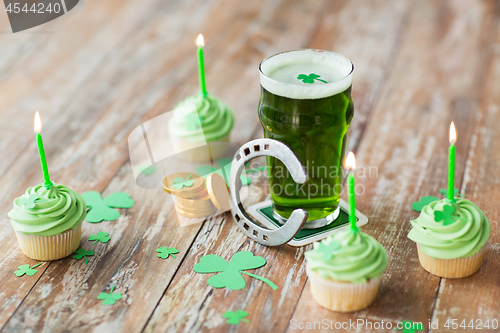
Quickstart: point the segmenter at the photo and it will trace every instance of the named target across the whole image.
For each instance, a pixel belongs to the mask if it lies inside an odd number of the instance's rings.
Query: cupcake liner
[[[213,142],[206,142],[210,146],[211,156],[210,156],[208,148],[204,149],[200,148],[196,149],[193,148],[199,147],[203,147],[205,144],[205,142],[196,143],[184,138],[175,137],[171,137],[173,150],[177,153],[183,153],[179,156],[185,161],[194,162],[204,162],[217,159],[225,154],[227,149],[227,144],[215,144],[221,142],[229,142],[229,134]]]
[[[327,309],[339,312],[351,312],[360,310],[369,306],[376,299],[381,282],[381,278],[373,278],[362,284],[324,279],[316,273],[306,268],[306,271],[309,278],[312,293],[314,298],[318,304]]]
[[[471,275],[478,271],[482,263],[486,251],[487,245],[483,246],[480,251],[473,255],[465,258],[445,259],[433,258],[422,252],[418,243],[417,245],[418,255],[421,266],[427,271],[437,276],[445,278],[463,278]]]
[[[80,244],[82,222],[79,222],[74,230],[70,229],[58,235],[50,236],[41,236],[25,234],[17,231],[15,231],[22,252],[29,258],[40,261],[48,261],[57,260],[69,256],[77,250]]]

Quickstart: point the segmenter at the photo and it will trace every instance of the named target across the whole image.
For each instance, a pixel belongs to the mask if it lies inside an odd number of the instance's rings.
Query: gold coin
[[[163,183],[164,190],[168,193],[175,195],[182,195],[186,196],[198,191],[204,188],[204,178],[195,173],[183,172],[178,172],[180,173],[175,173],[164,178]],[[184,184],[190,184],[190,186],[185,185],[180,188],[176,188],[183,183],[174,184],[174,180],[182,177]]]
[[[209,202],[211,202],[211,199],[207,191],[202,197],[192,199],[188,199],[181,197],[177,197],[176,200],[178,202],[184,204],[182,205],[187,205],[202,204],[208,201]]]
[[[213,205],[212,208],[209,210],[201,211],[197,211],[191,212],[193,211],[185,211],[180,208],[176,205],[176,209],[178,213],[184,216],[189,217],[204,217],[209,215],[216,211],[215,207]]]
[[[229,193],[226,183],[223,177],[216,173],[211,173],[207,178],[207,190],[211,199],[212,203],[214,204],[216,208],[223,212],[227,211],[231,209]]]
[[[201,211],[205,211],[213,209],[213,203],[210,201],[209,201],[202,204],[193,204],[185,205],[181,203],[177,202],[176,201],[176,206],[180,208],[181,210],[186,211],[192,212]]]

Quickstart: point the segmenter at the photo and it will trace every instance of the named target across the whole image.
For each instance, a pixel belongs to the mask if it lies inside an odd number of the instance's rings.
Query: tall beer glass
[[[259,118],[263,128],[265,137],[280,141],[292,149],[306,168],[309,175],[309,181],[303,185],[295,183],[281,161],[272,157],[268,157],[270,193],[275,217],[282,222],[286,221],[294,209],[301,208],[307,210],[310,215],[304,228],[314,228],[323,226],[335,220],[339,212],[338,206],[342,189],[343,171],[348,129],[353,116],[353,106],[351,91],[353,64],[344,56],[328,51],[305,49],[280,53],[266,58],[260,64],[261,99],[259,105]]]

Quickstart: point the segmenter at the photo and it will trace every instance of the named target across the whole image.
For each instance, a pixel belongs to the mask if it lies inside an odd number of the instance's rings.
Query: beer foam
[[[352,80],[353,65],[348,59],[341,55],[333,52],[307,49],[287,52],[271,56],[263,60],[260,65],[260,82],[263,88],[273,94],[289,98],[298,99],[316,99],[331,96],[343,92],[351,86]],[[314,83],[306,83],[296,77],[302,74],[308,76],[312,73],[319,75],[318,79],[314,80]],[[326,83],[319,80],[327,81]]]

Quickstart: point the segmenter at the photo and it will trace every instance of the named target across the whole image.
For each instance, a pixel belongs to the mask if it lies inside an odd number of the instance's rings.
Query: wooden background
[[[500,320],[500,235],[499,231],[500,141],[500,5],[499,1],[453,0],[267,0],[240,1],[148,0],[84,0],[65,16],[25,32],[12,34],[5,11],[0,10],[0,323],[1,332],[195,332],[296,332],[290,322],[303,322],[364,320],[395,323],[405,320],[423,322],[427,331],[429,320],[439,321],[439,332],[456,331],[443,328],[445,320]],[[194,40],[199,32],[204,33],[208,90],[225,101],[237,115],[232,141],[238,144],[263,136],[256,112],[259,98],[258,63],[266,56],[280,51],[305,47],[333,50],[348,57],[355,65],[353,92],[355,115],[350,132],[349,149],[355,150],[359,166],[377,166],[378,175],[357,179],[367,190],[358,200],[359,208],[371,221],[362,230],[376,237],[387,249],[389,262],[377,301],[365,310],[350,314],[338,314],[322,309],[313,301],[305,272],[303,249],[284,246],[269,249],[245,238],[228,214],[183,228],[177,223],[171,200],[163,191],[142,189],[134,185],[128,154],[127,137],[136,126],[172,109],[182,99],[198,91]],[[80,192],[95,190],[106,195],[118,190],[130,193],[137,203],[116,221],[97,224],[84,223],[82,247],[89,248],[88,236],[100,230],[111,233],[111,242],[96,245],[88,264],[69,258],[41,265],[34,276],[18,278],[13,273],[19,265],[36,263],[21,254],[7,215],[14,198],[42,180],[33,132],[33,114],[39,109],[44,121],[43,132],[52,178]],[[438,190],[446,186],[448,126],[453,119],[458,129],[456,184],[488,215],[492,228],[488,251],[480,271],[469,278],[454,280],[437,278],[420,268],[414,243],[407,239],[411,219],[418,215],[409,206],[423,195],[438,195]],[[268,265],[252,272],[274,281],[280,287],[276,292],[258,280],[246,277],[247,287],[239,291],[211,288],[206,282],[210,275],[193,273],[192,267],[204,254],[218,254],[227,259],[242,249],[267,258]],[[231,327],[221,316],[226,310],[248,310],[250,322]],[[113,306],[103,306],[96,296],[114,286],[124,297]],[[173,246],[180,250],[177,259],[159,260],[154,250],[161,246]],[[247,203],[262,201],[263,197],[250,192]],[[348,332],[392,331],[357,329]]]

